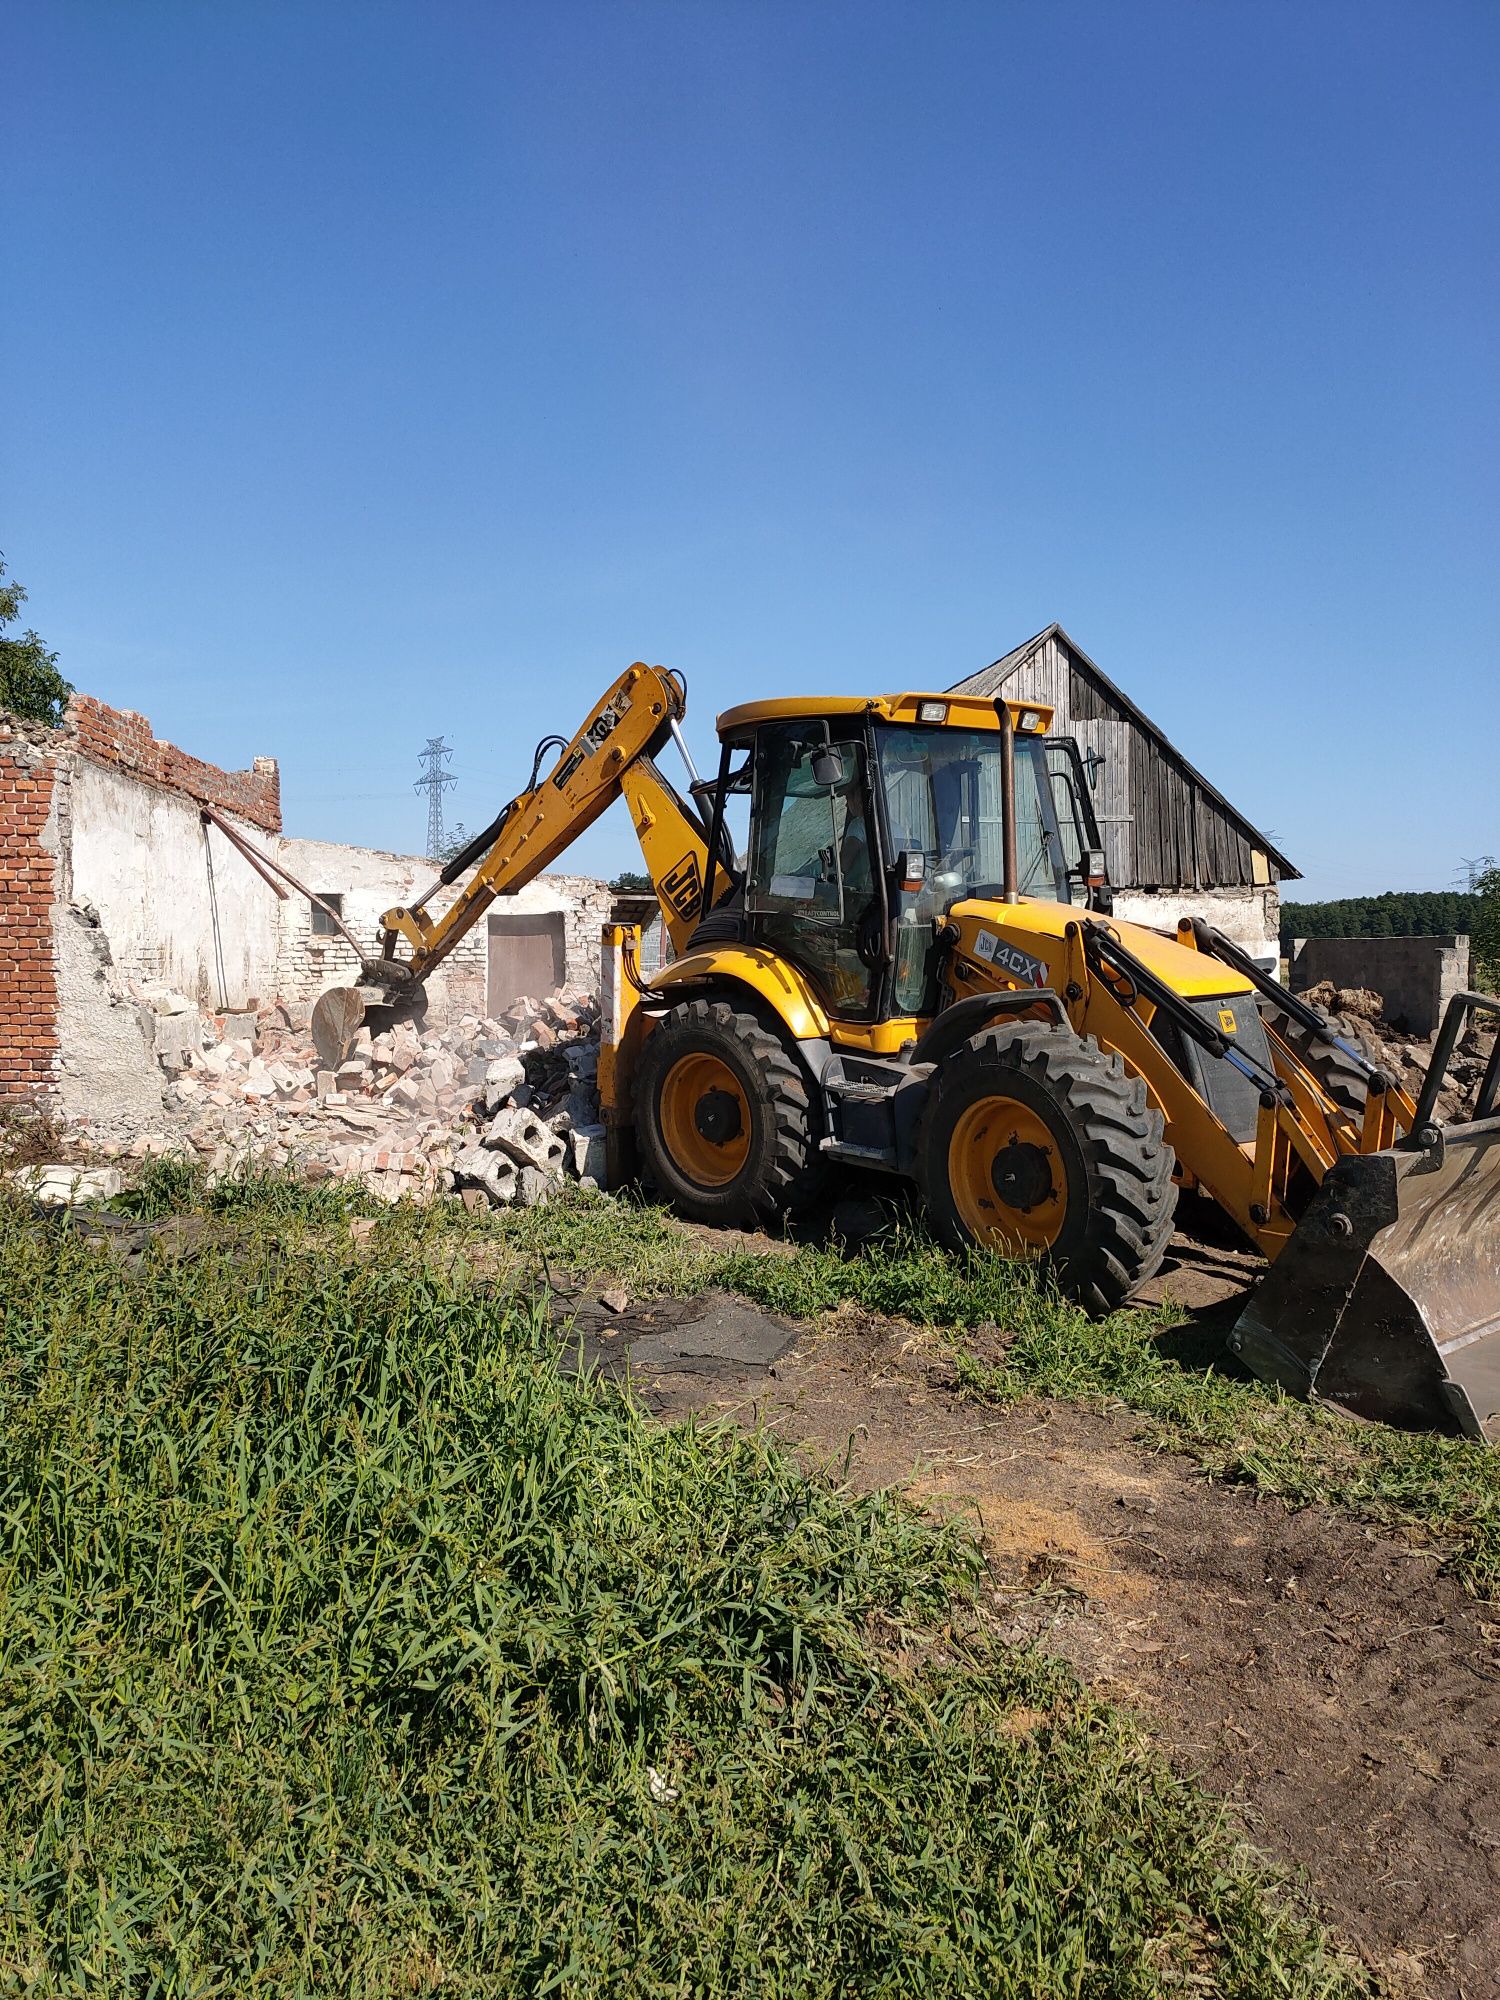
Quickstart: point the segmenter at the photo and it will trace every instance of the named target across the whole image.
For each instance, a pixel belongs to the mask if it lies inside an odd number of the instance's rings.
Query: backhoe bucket
[[[1361,1415],[1405,1428],[1456,1431],[1500,1445],[1500,1114],[1438,1129],[1434,1144],[1345,1157],[1332,1168],[1266,1279],[1248,1302],[1230,1337],[1230,1347],[1256,1374],[1302,1397],[1318,1396]]]

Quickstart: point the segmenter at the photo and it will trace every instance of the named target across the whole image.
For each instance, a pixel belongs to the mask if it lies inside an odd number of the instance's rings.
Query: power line
[[[453,753],[441,737],[429,739],[425,748],[419,755],[419,761],[425,767],[423,776],[414,782],[414,791],[428,793],[427,859],[439,861],[444,844],[443,792],[456,785],[457,779],[447,771],[446,766]]]
[[[1463,887],[1471,894],[1477,893],[1480,878],[1494,865],[1494,856],[1485,855],[1478,857],[1460,857],[1460,866],[1459,877],[1455,879],[1455,886],[1459,886],[1461,877]]]

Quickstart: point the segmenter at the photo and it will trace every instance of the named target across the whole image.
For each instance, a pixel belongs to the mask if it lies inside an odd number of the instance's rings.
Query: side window
[[[843,781],[831,787],[818,781],[813,762],[824,747],[821,736],[811,740],[791,730],[763,730],[757,752],[755,851],[750,872],[749,895],[751,909],[795,912],[814,922],[837,924],[854,921],[873,892],[860,747],[852,742],[837,745],[844,769]]]
[[[858,951],[861,924],[869,925],[876,898],[867,813],[863,749],[856,741],[835,741],[843,775],[833,785],[819,781],[817,768],[828,746],[820,729],[794,724],[762,729],[756,746],[751,859],[746,900],[755,936],[797,964],[808,975],[834,1014],[862,1014],[869,1009],[873,975]]]

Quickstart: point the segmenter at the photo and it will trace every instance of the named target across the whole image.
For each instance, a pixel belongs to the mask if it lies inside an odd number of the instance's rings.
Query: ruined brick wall
[[[76,694],[69,706],[64,726],[83,755],[244,820],[266,832],[279,833],[282,825],[278,765],[273,758],[256,758],[250,770],[226,771],[186,754],[171,743],[156,739],[148,720],[133,712],[116,710],[92,697]]]
[[[0,715],[0,954],[0,1102],[43,1102],[53,1095],[58,1055],[58,1000],[52,925],[55,873],[54,856],[42,842],[51,810],[55,780],[50,731],[34,729]]]

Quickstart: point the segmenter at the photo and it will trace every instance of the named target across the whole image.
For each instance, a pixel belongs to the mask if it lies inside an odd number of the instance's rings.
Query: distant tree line
[[[1481,895],[1457,891],[1388,892],[1375,896],[1306,903],[1282,902],[1280,913],[1282,946],[1286,950],[1292,938],[1339,937],[1418,936],[1473,934],[1481,913]]]

